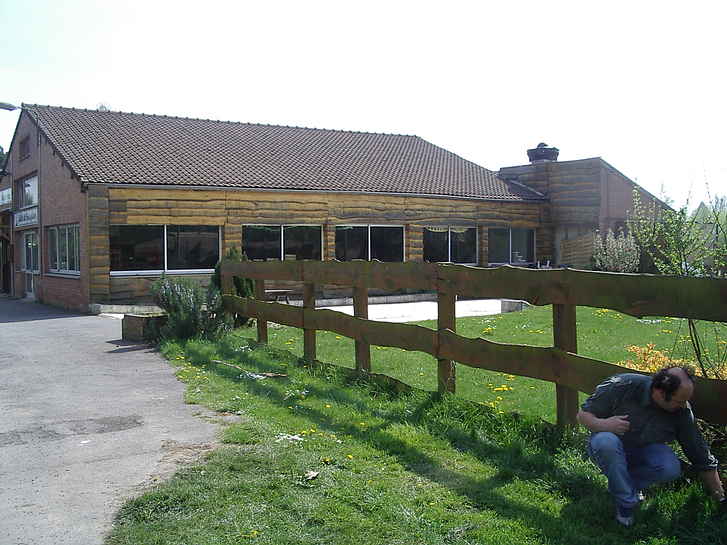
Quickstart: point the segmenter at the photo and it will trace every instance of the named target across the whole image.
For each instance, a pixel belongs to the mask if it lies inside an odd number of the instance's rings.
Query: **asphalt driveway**
[[[92,545],[100,543],[123,499],[139,494],[143,487],[171,473],[178,465],[213,447],[218,427],[199,407],[183,404],[183,385],[176,380],[170,366],[148,347],[121,342],[121,321],[114,318],[74,314],[33,303],[0,299],[0,498],[0,542],[4,545]]]

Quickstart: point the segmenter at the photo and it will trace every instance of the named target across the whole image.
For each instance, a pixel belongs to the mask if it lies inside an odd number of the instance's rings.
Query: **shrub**
[[[206,296],[204,290],[199,283],[191,279],[181,278],[172,279],[163,275],[152,286],[151,290],[155,301],[168,315],[167,321],[159,330],[156,338],[173,339],[187,339],[195,337],[214,339],[229,331],[231,321],[225,315],[222,308],[222,299],[219,290],[212,288],[208,290]]]
[[[253,281],[248,278],[234,277],[234,283],[237,297],[252,297],[254,293],[254,288]],[[221,291],[221,274],[220,270],[222,261],[218,262],[212,275],[209,290],[216,289],[219,294]],[[246,262],[247,258],[245,254],[233,246],[228,252],[224,258],[225,261],[238,262]],[[251,318],[237,314],[233,314],[234,326],[236,328],[242,327],[251,324],[252,320]]]
[[[596,269],[615,272],[635,272],[638,270],[640,261],[640,251],[634,237],[630,234],[620,231],[616,234],[609,228],[604,238],[598,230],[594,235],[594,251],[593,258]]]

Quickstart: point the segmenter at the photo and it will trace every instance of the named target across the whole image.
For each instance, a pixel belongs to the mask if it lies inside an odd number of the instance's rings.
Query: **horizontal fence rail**
[[[440,391],[454,391],[454,361],[472,367],[530,377],[555,383],[558,388],[558,420],[560,424],[574,425],[578,391],[589,393],[605,378],[617,373],[637,371],[577,354],[575,312],[576,305],[611,309],[635,316],[670,316],[727,322],[727,280],[607,273],[573,270],[534,270],[505,266],[494,269],[418,263],[340,262],[297,261],[293,262],[223,263],[221,270],[225,309],[258,319],[258,340],[267,342],[267,321],[302,328],[306,331],[304,352],[307,357],[315,358],[315,330],[331,331],[355,340],[357,368],[369,372],[369,345],[388,346],[427,353],[438,359]],[[455,294],[468,297],[521,299],[537,305],[554,304],[554,346],[548,348],[498,343],[483,339],[466,338],[455,334],[454,310]],[[414,325],[367,320],[364,300],[369,288],[434,290],[439,293],[439,328],[434,330]],[[727,425],[727,381],[698,378],[693,407],[700,419]],[[332,284],[354,287],[356,317],[330,310],[315,310],[312,295],[316,284]],[[304,308],[264,301],[264,283],[267,279],[305,282]],[[232,295],[234,275],[256,279],[256,298],[242,298]]]

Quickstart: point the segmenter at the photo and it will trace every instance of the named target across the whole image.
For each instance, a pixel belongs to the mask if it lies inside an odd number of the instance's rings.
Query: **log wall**
[[[153,278],[109,277],[109,225],[222,225],[223,252],[234,246],[242,247],[243,226],[247,224],[307,224],[323,226],[323,260],[335,260],[335,226],[349,224],[390,224],[405,226],[405,260],[421,261],[423,257],[423,228],[428,225],[478,226],[480,264],[487,264],[487,228],[492,227],[519,227],[536,229],[537,259],[544,261],[552,255],[552,227],[547,203],[502,202],[439,198],[343,193],[145,188],[92,185],[89,189],[88,209],[90,222],[91,296],[93,303],[123,303],[144,297]]]

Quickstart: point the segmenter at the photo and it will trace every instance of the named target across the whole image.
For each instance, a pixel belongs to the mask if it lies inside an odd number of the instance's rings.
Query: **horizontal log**
[[[434,355],[436,347],[436,332],[430,329],[410,324],[396,324],[353,317],[340,312],[322,309],[305,309],[277,303],[260,301],[250,298],[242,298],[226,294],[223,298],[225,309],[244,315],[258,317],[263,320],[301,328],[305,322],[307,328],[334,332],[347,337],[374,345],[396,347],[413,351],[419,351]]]
[[[536,270],[507,266],[492,268],[414,263],[388,263],[357,261],[343,263],[334,261],[288,261],[272,262],[223,263],[222,273],[272,280],[303,281],[339,285],[384,289],[399,289],[403,288],[433,290],[442,287],[466,297],[520,299],[536,305],[563,304],[613,309],[636,317],[651,316],[668,316],[727,322],[727,279],[717,279],[583,271],[571,269]]]
[[[471,367],[490,370],[548,381],[590,394],[598,384],[610,376],[621,373],[634,373],[647,374],[629,368],[563,351],[553,347],[548,348],[498,343],[482,339],[470,339],[459,336],[449,330],[441,332],[439,348],[440,355]],[[714,380],[697,377],[694,397],[691,402],[695,415],[707,421],[717,424],[727,424],[727,413],[724,400],[727,399],[727,381]]]

